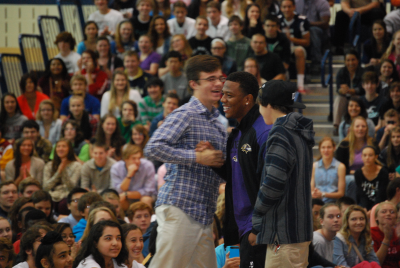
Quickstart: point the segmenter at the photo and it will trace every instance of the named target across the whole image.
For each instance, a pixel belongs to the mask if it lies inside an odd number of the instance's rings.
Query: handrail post
[[[330,50],[326,50],[326,51],[321,61],[321,84],[324,88],[329,86],[329,112],[328,121],[333,121],[333,73],[332,58],[332,54]],[[328,76],[329,77],[325,78],[325,68],[326,62],[328,59]]]

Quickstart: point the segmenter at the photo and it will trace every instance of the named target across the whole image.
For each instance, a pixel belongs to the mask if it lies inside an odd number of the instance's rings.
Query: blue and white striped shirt
[[[164,178],[165,182],[159,192],[156,207],[164,204],[178,207],[195,220],[204,225],[208,225],[212,224],[218,195],[218,188],[221,181],[220,177],[209,167],[196,163],[195,147],[201,141],[208,141],[213,145],[216,150],[221,150],[226,156],[226,145],[227,135],[225,127],[218,120],[219,112],[214,107],[211,113],[197,98],[191,97],[190,102],[175,110],[165,119],[163,124],[157,129],[146,146],[145,150],[145,154],[147,158],[164,162],[167,168],[167,173]]]

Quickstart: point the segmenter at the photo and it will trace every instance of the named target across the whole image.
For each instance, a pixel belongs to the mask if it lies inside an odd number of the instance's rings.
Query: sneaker
[[[306,95],[307,94],[307,90],[303,87],[298,87],[298,92],[303,95]]]

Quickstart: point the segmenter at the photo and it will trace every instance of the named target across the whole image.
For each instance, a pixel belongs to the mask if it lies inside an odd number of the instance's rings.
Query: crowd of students
[[[156,251],[157,224],[153,207],[169,167],[157,159],[161,157],[154,150],[148,160],[144,150],[150,138],[174,110],[191,99],[194,91],[188,86],[190,78],[183,71],[189,59],[197,55],[211,55],[219,59],[222,69],[221,82],[232,73],[244,71],[253,75],[259,87],[269,80],[287,80],[290,67],[297,73],[297,91],[306,94],[304,83],[306,73],[318,73],[323,50],[329,43],[330,34],[337,53],[346,45],[346,21],[356,11],[361,13],[362,24],[370,29],[372,34],[364,44],[362,52],[353,50],[345,51],[345,65],[337,74],[337,93],[332,121],[341,142],[337,146],[331,137],[325,137],[319,144],[321,158],[313,166],[310,186],[313,199],[314,225],[314,238],[309,255],[309,268],[320,264],[324,267],[352,267],[364,261],[380,263],[382,267],[400,267],[400,249],[396,226],[400,184],[400,119],[400,87],[399,76],[400,32],[396,32],[393,14],[389,14],[383,22],[384,13],[378,2],[341,1],[343,11],[337,14],[335,32],[329,33],[330,7],[333,3],[323,0],[314,1],[302,0],[263,1],[229,0],[222,1],[202,0],[171,1],[167,0],[94,0],[97,11],[90,15],[84,29],[85,40],[78,44],[69,32],[61,32],[54,41],[60,53],[48,62],[44,73],[27,73],[20,78],[21,96],[8,93],[2,95],[0,117],[0,235],[0,262],[5,267],[13,266],[27,268],[72,267],[147,267]],[[235,244],[238,234],[222,237],[231,231],[225,213],[225,184],[221,184],[213,226],[214,239],[219,267],[238,267],[241,258],[229,258],[229,249],[222,243]],[[229,133],[234,129],[236,119],[218,100],[212,105],[220,111],[218,119]],[[233,214],[232,191],[241,191],[228,183],[229,208]],[[306,70],[306,58],[312,61],[310,71]],[[252,245],[241,242],[241,251]],[[251,195],[252,212],[256,197]],[[232,101],[223,97],[225,106]]]

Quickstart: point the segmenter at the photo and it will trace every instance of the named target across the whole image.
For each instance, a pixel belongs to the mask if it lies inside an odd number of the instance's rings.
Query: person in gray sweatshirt
[[[10,140],[14,139],[15,140],[21,137],[22,131],[22,126],[23,122],[28,121],[27,117],[23,115],[18,104],[16,96],[12,93],[7,93],[3,95],[1,101],[0,124],[4,124],[5,128],[3,135],[3,138]]]
[[[258,100],[260,107],[260,112],[267,125],[274,124],[270,132],[266,145],[266,151],[260,186],[252,218],[253,228],[248,238],[250,244],[267,244],[267,249],[265,267],[308,267],[309,246],[313,236],[313,222],[311,204],[311,189],[310,185],[313,160],[312,149],[314,141],[313,121],[299,113],[293,112],[293,108],[304,109],[305,105],[294,101],[297,89],[295,84],[279,80],[273,80],[264,84],[259,91]]]

